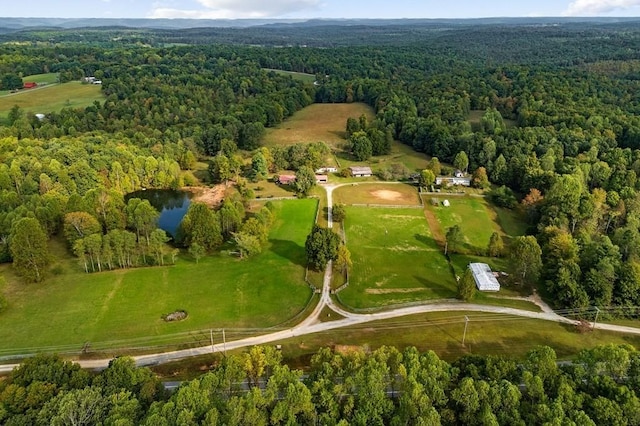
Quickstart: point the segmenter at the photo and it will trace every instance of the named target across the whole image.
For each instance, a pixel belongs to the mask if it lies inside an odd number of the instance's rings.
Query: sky
[[[273,19],[346,18],[460,18],[505,17],[566,16],[640,16],[640,0],[444,0],[214,0],[35,0],[13,1],[3,0],[0,10],[0,17],[108,18],[186,18],[219,19],[265,18]]]

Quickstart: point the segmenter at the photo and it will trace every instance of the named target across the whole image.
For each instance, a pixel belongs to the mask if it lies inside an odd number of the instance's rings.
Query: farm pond
[[[191,193],[185,191],[164,189],[149,189],[137,191],[130,193],[125,196],[125,202],[133,198],[146,199],[160,214],[158,221],[158,227],[164,230],[170,235],[175,238],[177,230],[191,203]]]

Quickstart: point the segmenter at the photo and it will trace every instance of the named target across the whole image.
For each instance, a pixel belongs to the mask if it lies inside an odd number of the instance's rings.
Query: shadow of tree
[[[427,288],[438,298],[452,298],[456,296],[455,292],[452,288],[445,285],[434,280],[434,281],[429,280],[424,277],[414,275],[414,278],[422,285]]]
[[[305,248],[289,240],[284,240],[272,239],[268,241],[271,245],[269,250],[276,254],[278,256],[288,260],[296,265],[306,267],[307,263],[306,258]]]

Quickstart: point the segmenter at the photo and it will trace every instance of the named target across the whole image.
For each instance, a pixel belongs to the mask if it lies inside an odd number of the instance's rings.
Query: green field
[[[316,80],[316,76],[313,74],[304,73],[288,71],[281,70],[275,69],[266,68],[263,70],[270,72],[274,72],[281,75],[290,76],[295,80],[301,81],[305,83],[312,84]]]
[[[360,325],[281,341],[283,357],[295,365],[304,365],[304,361],[321,347],[344,345],[351,348],[358,347],[368,350],[374,350],[384,345],[394,346],[401,350],[409,346],[415,346],[421,351],[433,350],[443,359],[451,361],[468,354],[489,355],[499,355],[511,358],[521,358],[530,350],[541,345],[551,346],[556,352],[559,358],[564,359],[575,355],[582,349],[610,343],[619,344],[627,343],[638,347],[640,343],[640,336],[598,330],[582,334],[572,326],[553,322],[501,315],[497,315],[472,312],[440,312],[365,323]],[[464,347],[462,341],[465,314],[470,318]]]
[[[497,222],[495,213],[489,207],[484,198],[455,196],[449,197],[450,206],[446,207],[441,204],[445,197],[441,195],[440,199],[441,203],[437,206],[430,205],[427,207],[433,211],[439,222],[443,232],[446,236],[447,229],[455,225],[459,226],[465,238],[465,245],[464,250],[470,253],[478,254],[485,252],[490,238],[493,232],[503,232],[500,226]]]
[[[175,266],[133,269],[85,275],[75,261],[76,271],[51,277],[41,284],[26,284],[14,278],[7,265],[0,268],[0,273],[9,277],[1,290],[9,301],[9,309],[0,315],[0,353],[23,353],[29,348],[51,346],[50,351],[63,350],[66,344],[77,350],[86,342],[104,342],[125,339],[140,339],[211,328],[264,328],[279,324],[291,318],[303,310],[311,295],[309,287],[304,283],[305,257],[304,242],[312,226],[316,211],[317,200],[275,201],[277,219],[270,235],[269,247],[260,255],[243,262],[224,253],[204,258],[197,264],[187,256],[179,260]],[[186,320],[174,323],[163,322],[161,315],[183,308],[189,315]]]
[[[345,227],[348,247],[351,252],[353,264],[350,273],[350,285],[339,294],[342,303],[355,308],[365,308],[419,300],[456,297],[455,284],[446,259],[434,240],[428,226],[422,209],[410,208],[382,208],[348,207]]]
[[[374,112],[368,105],[361,103],[353,103],[349,104],[313,104],[299,111],[275,128],[267,129],[263,142],[264,146],[283,145],[288,145],[300,143],[324,142],[333,147],[338,147],[346,143],[346,122],[349,117],[357,118],[364,114],[368,117],[370,121],[374,118]]]
[[[47,73],[43,74],[30,75],[22,78],[23,82],[35,82],[39,84],[45,83],[50,84],[57,83],[59,75],[58,73]]]
[[[100,91],[101,85],[83,84],[79,82],[71,82],[67,83],[51,85],[40,88],[31,89],[17,93],[0,96],[0,118],[6,118],[9,111],[16,104],[26,112],[33,113],[46,113],[54,111],[58,111],[64,108],[81,108],[89,106],[96,100],[102,100],[103,96]]]

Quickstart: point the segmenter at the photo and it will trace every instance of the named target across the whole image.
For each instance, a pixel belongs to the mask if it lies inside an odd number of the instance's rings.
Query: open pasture
[[[272,129],[268,129],[262,143],[267,146],[280,145],[289,145],[300,143],[325,142],[330,146],[337,147],[345,143],[346,125],[348,117],[358,118],[364,113],[371,121],[374,117],[373,111],[368,105],[361,103],[343,104],[313,104],[296,113],[287,119],[277,127]]]
[[[356,308],[366,308],[420,300],[455,297],[455,285],[446,259],[434,240],[425,220],[422,209],[412,208],[390,208],[348,207],[345,225],[347,245],[351,253],[353,264],[350,273],[350,285],[339,294],[341,301],[348,306]]]
[[[404,184],[364,183],[354,183],[354,184],[342,186],[333,191],[333,202],[349,205],[360,204],[411,206],[416,206],[420,204],[420,200],[415,186]]]
[[[14,105],[18,105],[23,111],[31,113],[46,113],[54,111],[58,111],[64,108],[81,108],[89,106],[95,101],[103,98],[99,85],[83,84],[79,82],[70,82],[68,83],[51,85],[38,88],[25,90],[14,94],[10,94],[0,97],[0,118],[6,118],[9,111]]]
[[[313,74],[297,72],[266,68],[264,70],[268,72],[273,72],[280,75],[289,76],[293,78],[294,80],[298,80],[308,84],[313,84],[317,77]]]
[[[479,197],[449,196],[443,194],[438,196],[432,195],[428,196],[429,200],[425,199],[426,208],[433,212],[439,223],[443,236],[446,235],[447,229],[456,225],[460,227],[465,238],[465,251],[476,254],[485,252],[492,233],[497,232],[504,234],[497,220],[497,216],[493,210],[489,207],[485,199]],[[430,204],[431,198],[439,199],[439,203],[436,207]],[[442,204],[444,200],[449,200],[450,206],[446,207]]]
[[[0,272],[8,278],[0,290],[9,301],[9,308],[0,315],[0,354],[23,353],[47,346],[51,352],[68,348],[79,350],[86,343],[106,342],[170,337],[181,333],[212,328],[263,328],[277,325],[293,317],[304,309],[311,295],[310,288],[303,282],[306,261],[304,243],[315,219],[317,200],[308,200],[274,201],[276,208],[276,222],[270,234],[269,244],[262,254],[243,262],[225,252],[202,258],[198,264],[189,256],[184,255],[172,266],[144,268],[89,274],[83,273],[76,260],[70,258],[62,273],[50,276],[44,283],[26,284],[13,276],[9,265],[2,265]],[[188,318],[179,322],[164,322],[161,316],[179,309],[187,310]]]

